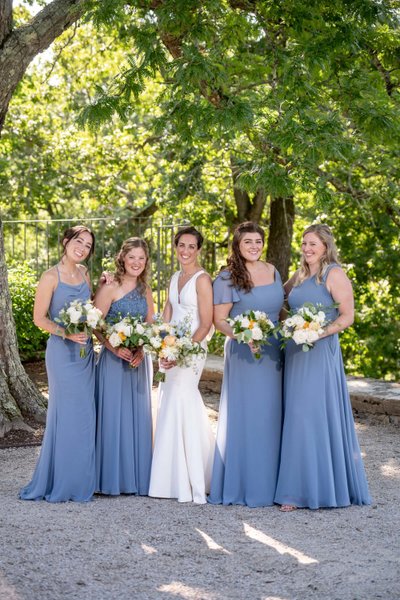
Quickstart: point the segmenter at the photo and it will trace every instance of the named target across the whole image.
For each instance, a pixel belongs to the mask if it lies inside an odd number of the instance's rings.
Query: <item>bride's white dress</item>
[[[159,385],[158,410],[150,484],[149,496],[163,498],[177,498],[179,502],[205,503],[210,483],[215,442],[202,398],[198,389],[198,384],[205,362],[205,356],[194,358],[195,367],[175,367],[167,371],[165,381]],[[199,327],[199,317],[196,287],[196,280],[203,271],[199,271],[189,280],[178,295],[178,285],[179,271],[174,274],[170,282],[169,298],[172,308],[171,323],[177,323],[190,314],[192,321],[192,334]]]

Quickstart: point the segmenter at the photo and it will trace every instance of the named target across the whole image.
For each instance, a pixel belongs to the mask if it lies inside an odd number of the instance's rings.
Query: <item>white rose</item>
[[[75,324],[79,323],[80,320],[82,316],[82,312],[75,307],[74,306],[70,306],[67,310],[71,323]]]
[[[305,330],[296,330],[293,334],[293,338],[294,342],[298,345],[303,344],[307,342],[307,331]]]
[[[326,318],[326,316],[324,312],[323,311],[319,311],[315,318],[320,323],[324,323]]]
[[[263,338],[263,334],[261,329],[258,327],[254,327],[252,330],[252,339],[256,341],[258,341],[262,339]]]
[[[242,317],[244,318],[240,321],[241,326],[244,328],[248,328],[250,324],[250,320],[246,317]]]
[[[109,341],[112,347],[117,347],[121,345],[121,339],[118,334],[119,333],[114,332],[110,335],[109,340]]]
[[[136,332],[140,335],[142,335],[145,331],[145,329],[141,323],[138,323],[136,326]]]
[[[303,326],[305,322],[304,318],[301,315],[297,314],[292,317],[292,319],[293,325],[296,327]]]
[[[307,340],[309,343],[313,343],[318,340],[319,336],[319,333],[315,331],[309,330],[307,338]]]
[[[88,312],[94,308],[91,302],[88,302],[84,305],[84,309]]]

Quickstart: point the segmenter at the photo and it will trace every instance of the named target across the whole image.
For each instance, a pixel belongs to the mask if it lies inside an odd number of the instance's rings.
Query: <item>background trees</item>
[[[394,376],[400,372],[397,345],[400,333],[396,317],[399,306],[399,132],[400,33],[397,3],[372,0],[309,1],[235,0],[105,0],[91,4],[58,0],[37,15],[35,24],[11,28],[11,1],[0,0],[0,67],[6,75],[0,86],[0,114],[5,115],[11,93],[15,91],[0,145],[0,207],[7,218],[117,215],[128,223],[138,216],[169,215],[193,221],[226,247],[229,232],[239,220],[258,219],[268,228],[267,258],[277,265],[284,277],[296,262],[300,229],[317,218],[333,226],[343,258],[355,283],[358,317],[355,329],[343,335],[347,364],[351,371],[373,376]],[[65,28],[69,28],[52,50],[30,70],[18,87],[15,72],[20,80],[29,61]],[[15,25],[26,23],[26,8],[18,8]],[[86,9],[85,22],[76,27],[75,21]],[[57,11],[56,27],[44,29]],[[13,60],[8,48],[22,48]]]

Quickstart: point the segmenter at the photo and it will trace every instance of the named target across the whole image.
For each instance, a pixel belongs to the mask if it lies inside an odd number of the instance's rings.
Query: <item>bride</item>
[[[159,385],[158,410],[150,484],[149,496],[161,498],[177,498],[179,502],[206,503],[206,498],[209,488],[214,450],[214,440],[206,411],[197,386],[205,363],[205,355],[193,358],[193,367],[178,367],[175,363],[163,360],[159,363],[166,372],[165,382]],[[186,316],[190,315],[193,341],[201,342],[206,350],[206,337],[212,325],[213,304],[211,278],[198,264],[198,257],[203,241],[203,235],[192,226],[180,228],[174,239],[176,253],[181,269],[173,275],[170,282],[168,299],[163,314],[164,321],[175,323],[181,322]]]

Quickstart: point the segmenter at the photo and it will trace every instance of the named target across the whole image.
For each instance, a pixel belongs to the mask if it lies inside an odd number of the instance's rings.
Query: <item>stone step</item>
[[[358,415],[373,415],[384,421],[393,423],[400,424],[400,383],[386,381],[368,378],[348,376],[347,379],[353,411]],[[223,358],[215,355],[208,355],[205,367],[203,371],[200,383],[200,388],[202,392],[219,394],[221,387],[223,371]]]

